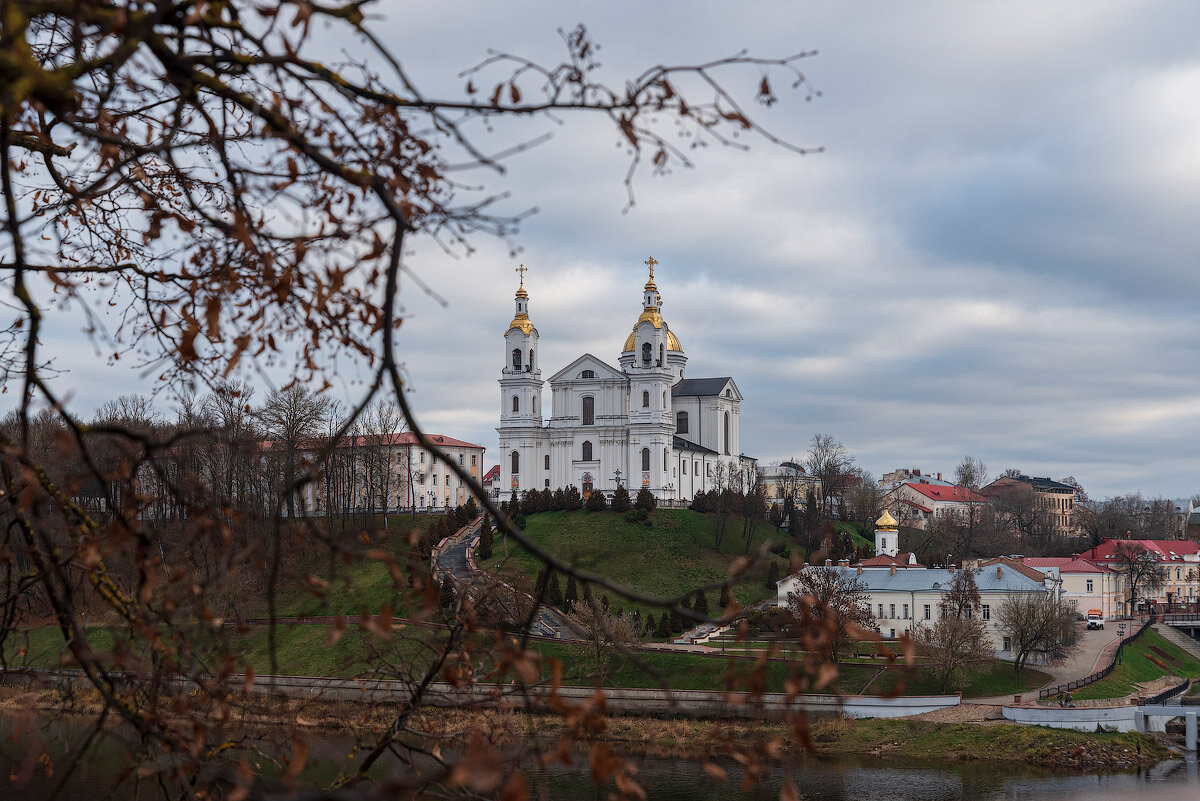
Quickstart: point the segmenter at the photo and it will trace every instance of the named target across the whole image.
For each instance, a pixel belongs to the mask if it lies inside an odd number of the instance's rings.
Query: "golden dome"
[[[889,531],[896,530],[898,523],[890,514],[886,507],[881,517],[875,523],[877,530],[884,530]]]
[[[656,328],[661,329],[667,327],[658,309],[649,308],[644,310],[634,326],[634,330],[630,334],[625,342],[622,352],[629,352],[634,350],[636,329],[643,321],[648,321]],[[682,352],[683,349],[677,337],[668,328],[666,329],[667,351]]]
[[[508,327],[506,328],[505,335],[514,328],[519,328],[525,335],[529,335],[533,332],[534,328],[528,314],[521,313],[516,315]]]

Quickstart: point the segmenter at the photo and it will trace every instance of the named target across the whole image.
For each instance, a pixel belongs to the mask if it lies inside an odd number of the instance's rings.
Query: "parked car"
[[[1089,609],[1087,616],[1087,629],[1104,629],[1105,622],[1102,610],[1096,609]]]

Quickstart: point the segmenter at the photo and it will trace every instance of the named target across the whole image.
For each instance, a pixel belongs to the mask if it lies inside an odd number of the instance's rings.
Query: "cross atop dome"
[[[659,262],[651,256],[644,263],[649,267],[649,278],[645,286],[646,290],[658,291],[654,282],[654,268]]]
[[[514,271],[520,273],[520,285],[515,297],[529,297],[523,286],[523,281],[524,273],[528,271],[528,267],[526,269],[522,263],[518,268],[514,268]]]

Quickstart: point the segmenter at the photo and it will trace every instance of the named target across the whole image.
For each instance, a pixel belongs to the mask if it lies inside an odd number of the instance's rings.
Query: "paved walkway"
[[[1021,694],[1036,697],[1037,692],[1043,688],[1052,687],[1085,677],[1101,669],[1112,660],[1120,639],[1117,624],[1113,621],[1105,629],[1091,630],[1082,627],[1078,634],[1077,647],[1064,659],[1056,660],[1047,665],[1032,665],[1034,669],[1047,673],[1053,678],[1045,684]],[[985,698],[963,699],[964,704],[993,705],[1011,703],[1014,697],[1010,694]],[[1126,633],[1139,625],[1136,621],[1126,621]]]

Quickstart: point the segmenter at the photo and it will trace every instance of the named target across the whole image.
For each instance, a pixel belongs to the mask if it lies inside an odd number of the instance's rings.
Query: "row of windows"
[[[516,474],[520,473],[520,454],[515,450],[510,453],[511,474]],[[593,444],[589,441],[585,441],[582,445],[582,461],[593,461]],[[642,448],[641,455],[642,471],[650,471],[650,448]],[[550,455],[544,455],[544,466],[545,470],[550,470]],[[665,471],[669,456],[669,450],[664,448],[663,458]],[[697,461],[696,466],[698,471],[699,464]],[[684,471],[686,474],[686,462]],[[434,481],[436,485],[436,476]]]
[[[582,401],[582,416],[581,425],[586,426],[594,426],[594,396],[583,396]],[[725,412],[723,418],[723,451],[725,455],[730,455],[730,413]],[[688,412],[681,411],[676,414],[676,433],[684,434],[689,432]],[[512,398],[512,412],[518,414],[520,405],[519,398],[515,394]],[[642,395],[642,408],[649,408],[649,391],[644,391]],[[664,408],[666,405],[666,394],[664,391],[663,396]],[[536,399],[534,412],[536,410]]]
[[[878,604],[877,608],[878,612],[877,617],[881,619],[897,619],[897,604],[888,604],[888,613],[885,617],[884,608],[884,604]],[[923,604],[923,620],[932,620],[932,606],[929,604]],[[981,606],[981,618],[984,620],[990,620],[990,605],[985,604]],[[901,614],[900,619],[909,619],[909,604],[902,604]],[[969,619],[972,615],[971,608],[966,608],[966,615]]]

